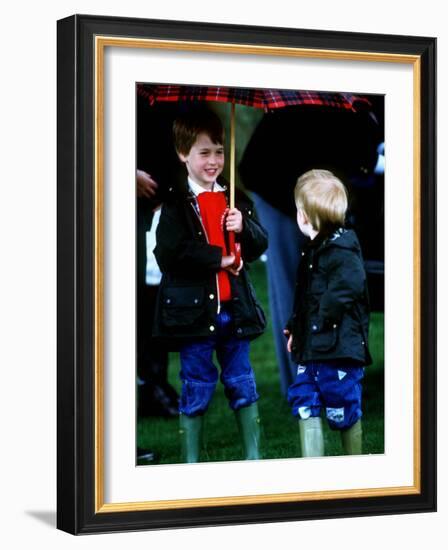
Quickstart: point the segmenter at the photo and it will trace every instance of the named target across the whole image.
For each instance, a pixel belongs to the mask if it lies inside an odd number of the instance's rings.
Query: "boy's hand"
[[[226,209],[226,231],[232,231],[236,233],[241,233],[243,229],[243,220],[241,212],[237,208]]]
[[[288,337],[287,346],[287,350],[290,354],[292,351],[292,336],[289,330],[285,329],[286,330],[283,330],[284,335]]]
[[[221,267],[222,269],[226,269],[231,266],[234,262],[235,261],[235,257],[236,256],[232,255],[225,256],[223,254],[221,262]]]
[[[221,264],[221,268],[227,271],[228,271],[235,276],[238,276],[243,266],[243,262],[242,258],[240,261],[240,265],[237,267],[234,266],[235,258],[234,254],[227,256],[222,256]]]

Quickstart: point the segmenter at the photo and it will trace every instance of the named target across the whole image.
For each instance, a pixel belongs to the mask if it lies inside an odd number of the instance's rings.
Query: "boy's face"
[[[210,189],[217,178],[221,173],[224,167],[224,148],[222,144],[214,144],[206,133],[200,133],[187,155],[179,153],[180,160],[185,163],[190,178],[196,183],[205,188]]]

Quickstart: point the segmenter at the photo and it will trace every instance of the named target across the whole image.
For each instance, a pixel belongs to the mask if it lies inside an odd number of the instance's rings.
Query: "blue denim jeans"
[[[213,352],[216,351],[216,356],[221,369],[220,379],[224,386],[225,394],[229,401],[230,407],[235,410],[248,406],[258,400],[254,374],[249,359],[249,340],[236,338],[232,332],[232,316],[224,307],[217,316],[213,335],[208,338],[191,342],[182,346],[180,350],[181,369],[180,374],[182,385],[180,404],[180,412],[188,416],[194,416],[204,414],[208,407],[213,395],[218,379],[218,370],[213,361]]]
[[[361,381],[364,375],[364,368],[357,363],[341,361],[326,362],[325,363],[313,362],[298,366],[296,380],[290,387],[288,391],[288,401],[292,408],[293,415],[303,419],[320,416],[323,407],[331,429],[344,430],[349,428],[361,418],[362,390]]]

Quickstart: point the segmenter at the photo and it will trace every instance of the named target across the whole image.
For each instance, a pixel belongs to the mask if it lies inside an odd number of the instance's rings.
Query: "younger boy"
[[[259,424],[255,378],[249,359],[249,341],[263,333],[265,326],[265,318],[256,298],[243,264],[257,259],[267,247],[266,233],[254,216],[253,205],[243,193],[236,196],[236,208],[227,208],[227,188],[216,181],[224,167],[224,131],[220,120],[212,111],[202,110],[186,114],[175,121],[173,127],[175,147],[180,160],[185,164],[188,177],[181,185],[172,187],[163,207],[157,233],[157,244],[154,252],[162,274],[162,278],[156,311],[155,336],[164,339],[172,349],[180,350],[182,389],[180,403],[180,429],[184,462],[198,462],[203,418],[212,398],[218,378],[218,372],[212,360],[214,350],[221,368],[221,378],[230,406],[235,412],[244,446],[246,459],[259,459]],[[239,266],[234,265],[235,258],[227,246],[226,231],[233,231],[241,245],[242,261]]]
[[[304,248],[298,272],[293,314],[284,332],[288,339],[287,348],[298,365],[296,380],[289,388],[288,399],[294,415],[298,417],[303,456],[324,456],[321,414],[323,408],[331,428],[340,431],[345,454],[362,454],[361,405],[361,382],[365,367],[371,360],[367,345],[369,318],[368,296],[365,273],[359,242],[354,231],[343,227],[347,206],[347,195],[344,185],[331,172],[324,170],[310,170],[298,179],[295,189],[295,199],[297,210],[297,222],[302,233],[310,239]]]

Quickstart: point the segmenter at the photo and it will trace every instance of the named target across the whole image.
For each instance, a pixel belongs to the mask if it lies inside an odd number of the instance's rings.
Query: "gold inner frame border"
[[[95,461],[95,494],[94,505],[95,513],[104,513],[206,507],[215,506],[308,501],[421,494],[421,352],[420,332],[421,238],[420,224],[421,220],[420,204],[421,196],[421,58],[417,55],[392,54],[387,53],[263,46],[206,42],[126,38],[111,36],[96,36],[94,41],[95,79],[95,182],[95,263],[94,291],[95,297],[95,345],[94,349],[95,417],[94,435]],[[414,387],[413,395],[414,411],[413,416],[414,434],[414,484],[410,486],[272,494],[118,503],[104,503],[104,496],[104,276],[104,53],[106,47],[157,49],[213,53],[228,53],[309,58],[320,59],[413,64],[413,154],[414,244],[413,287],[414,309],[413,329]]]

